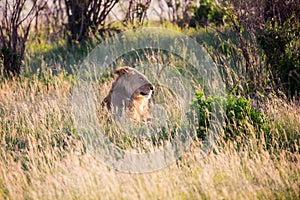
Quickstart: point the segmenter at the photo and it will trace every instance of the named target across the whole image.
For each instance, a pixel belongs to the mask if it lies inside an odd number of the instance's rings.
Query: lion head
[[[115,120],[118,120],[122,115],[124,110],[128,110],[130,118],[134,121],[139,122],[144,122],[150,120],[150,116],[148,110],[149,101],[154,91],[154,87],[151,83],[147,78],[147,77],[135,69],[130,67],[122,67],[114,72],[116,78],[112,84],[108,95],[104,99],[101,106],[106,106],[110,111],[112,109]]]

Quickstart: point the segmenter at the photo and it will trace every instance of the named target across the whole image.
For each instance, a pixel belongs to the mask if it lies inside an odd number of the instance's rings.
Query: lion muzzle
[[[142,86],[135,91],[135,94],[137,94],[135,98],[141,97],[139,98],[145,98],[149,100],[152,96],[154,90],[154,86],[152,84],[148,84],[143,86]]]

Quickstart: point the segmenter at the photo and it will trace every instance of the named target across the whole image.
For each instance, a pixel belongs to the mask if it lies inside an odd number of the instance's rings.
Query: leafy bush
[[[206,131],[209,127],[211,118],[212,110],[212,102],[216,103],[224,109],[225,113],[225,124],[224,128],[225,132],[225,139],[234,140],[238,138],[248,138],[251,134],[250,130],[253,128],[256,130],[255,133],[259,133],[264,124],[264,115],[261,113],[254,110],[251,106],[250,101],[243,97],[239,97],[228,95],[225,99],[218,96],[205,97],[203,92],[197,92],[196,95],[196,100],[192,102],[191,106],[196,113],[198,118],[197,131],[197,136],[202,139],[204,139],[206,135]],[[259,135],[256,136],[259,137]]]
[[[225,116],[224,131],[224,140],[227,141],[229,140],[236,141],[238,145],[248,144],[250,140],[256,140],[266,148],[271,151],[281,150],[284,149],[293,152],[300,152],[299,145],[298,146],[300,140],[299,129],[299,125],[295,119],[299,114],[299,113],[282,101],[273,105],[276,109],[272,108],[267,111],[267,115],[257,111],[252,107],[250,101],[243,97],[239,96],[228,95],[225,99],[218,96],[205,97],[203,92],[198,92],[196,95],[196,100],[192,102],[191,107],[196,113],[198,120],[196,125],[197,129],[197,137],[203,140],[205,139],[210,123],[213,119],[214,114],[212,110],[212,103],[215,103],[224,109]],[[277,101],[272,100],[272,104]]]
[[[223,18],[225,13],[224,10],[216,6],[212,0],[200,0],[200,6],[194,9],[194,15],[191,20],[190,25],[191,27],[195,27],[197,25],[204,26],[210,23],[213,23],[217,25],[222,25],[223,23]]]
[[[262,35],[258,37],[258,40],[263,49],[266,56],[266,60],[268,65],[269,65],[273,75],[276,80],[277,87],[284,88],[288,95],[293,96],[297,95],[300,91],[300,28],[300,24],[294,15],[293,15],[281,25],[279,23],[271,21],[268,22],[265,30],[264,30]]]

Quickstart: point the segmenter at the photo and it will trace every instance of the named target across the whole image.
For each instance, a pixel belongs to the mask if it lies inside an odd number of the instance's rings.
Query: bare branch
[[[66,6],[66,10],[68,17],[68,28],[70,31],[70,40],[80,40],[87,36],[89,31],[95,33],[98,31],[99,27],[104,28],[105,21],[108,15],[116,4],[120,1],[118,0],[88,0],[83,2],[75,0],[65,0]]]
[[[43,0],[40,1],[41,4],[39,6],[37,1],[33,1],[33,3],[29,10],[24,9],[25,5],[29,1],[25,0],[13,1],[6,0],[3,7],[0,7],[0,11],[4,14],[0,16],[0,20],[2,24],[0,28],[0,38],[1,42],[0,51],[2,61],[4,64],[4,70],[7,75],[20,75],[21,64],[23,59],[27,40],[33,19],[37,16],[37,13],[42,9],[43,3],[42,5]]]

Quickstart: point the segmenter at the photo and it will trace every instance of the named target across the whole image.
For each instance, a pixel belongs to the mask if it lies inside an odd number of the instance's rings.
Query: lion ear
[[[120,68],[114,71],[114,74],[118,76],[121,76],[127,73],[128,73],[129,67],[123,67],[121,68]]]

